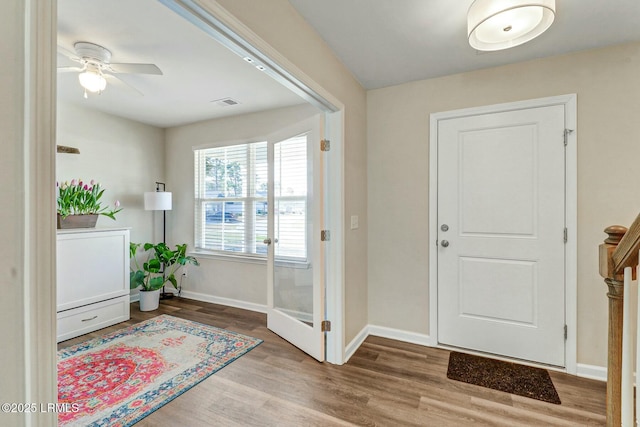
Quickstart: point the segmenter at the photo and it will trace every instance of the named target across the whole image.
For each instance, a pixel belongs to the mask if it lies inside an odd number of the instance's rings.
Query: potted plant
[[[101,185],[92,180],[87,184],[80,180],[72,179],[70,183],[67,181],[61,184],[56,182],[58,188],[57,203],[57,229],[78,228],[94,228],[97,221],[98,215],[104,215],[115,220],[115,214],[121,211],[120,204],[116,199],[115,205],[115,209],[110,209],[102,206],[100,200],[105,190],[101,188]]]
[[[176,274],[183,266],[189,263],[198,266],[199,264],[195,257],[186,255],[187,244],[177,245],[173,250],[164,243],[153,244],[149,243],[141,244],[132,242],[130,245],[130,257],[135,265],[131,267],[130,278],[130,286],[132,290],[140,287],[140,311],[151,311],[157,309],[159,305],[160,290],[168,281],[178,290]],[[141,269],[137,256],[138,249],[142,246],[147,255],[146,259],[142,264]]]

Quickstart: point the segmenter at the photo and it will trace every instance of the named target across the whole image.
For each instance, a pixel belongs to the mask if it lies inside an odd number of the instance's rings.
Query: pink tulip
[[[82,181],[80,180],[78,184],[78,186],[82,188],[84,185]]]
[[[115,205],[116,208],[120,207],[120,203],[119,200],[116,200]]]
[[[87,187],[89,186],[85,184],[83,187],[83,188],[86,192],[89,188]]]
[[[93,179],[90,181],[90,185],[93,186],[95,185],[95,181]]]
[[[59,183],[60,182],[56,181],[56,187],[59,187]]]
[[[76,179],[72,179],[71,182],[70,186],[71,184],[71,186],[75,186],[77,183]]]

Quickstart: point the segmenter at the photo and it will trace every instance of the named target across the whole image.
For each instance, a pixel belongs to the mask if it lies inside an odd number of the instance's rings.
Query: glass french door
[[[267,318],[267,327],[319,361],[325,360],[325,342],[322,324],[324,317],[324,258],[322,250],[321,233],[323,222],[323,167],[320,146],[322,118],[317,116],[271,137],[268,142],[268,156],[269,170],[267,212],[267,238],[263,241],[267,246],[268,301]]]

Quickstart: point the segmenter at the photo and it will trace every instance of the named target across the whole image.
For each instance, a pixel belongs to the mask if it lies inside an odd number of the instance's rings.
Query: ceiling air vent
[[[240,104],[239,103],[239,102],[231,98],[222,98],[224,99],[220,99],[212,101],[210,102],[214,103],[219,106],[224,107],[232,106]]]

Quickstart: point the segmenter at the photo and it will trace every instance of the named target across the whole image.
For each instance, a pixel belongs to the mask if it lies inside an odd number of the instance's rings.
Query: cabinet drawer
[[[57,342],[63,341],[75,337],[128,320],[130,315],[129,295],[120,297],[60,312],[57,313]]]

